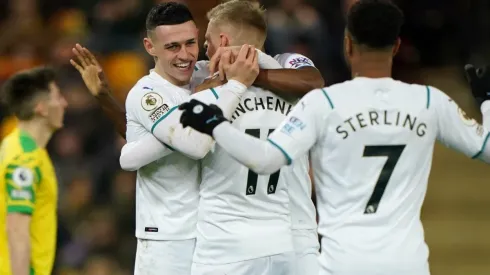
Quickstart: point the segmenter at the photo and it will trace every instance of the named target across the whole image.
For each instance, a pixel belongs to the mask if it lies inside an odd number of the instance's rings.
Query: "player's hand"
[[[204,90],[217,87],[223,85],[228,82],[226,80],[222,81],[217,75],[213,77],[206,79],[203,83],[199,85],[194,89],[196,93]]]
[[[254,46],[247,45],[243,45],[241,48],[236,60],[232,60],[232,55],[231,51],[224,53],[219,64],[219,72],[223,71],[226,76],[227,80],[236,80],[249,87],[253,84],[259,73],[258,54]]]
[[[180,121],[184,128],[188,126],[200,132],[208,135],[212,137],[212,135],[214,128],[223,122],[227,121],[223,114],[222,110],[217,106],[213,104],[207,105],[197,100],[193,99],[189,102],[184,103],[179,106],[179,110],[182,110],[183,112],[181,116]]]
[[[74,59],[70,59],[70,63],[78,70],[85,84],[93,96],[98,96],[102,93],[109,91],[108,86],[103,69],[102,68],[95,57],[87,48],[83,47],[79,44],[76,44],[75,48],[71,49],[78,61],[77,63]]]
[[[490,100],[490,66],[486,66],[479,68],[475,68],[472,64],[467,64],[464,69],[465,69],[467,80],[471,88],[473,96],[474,96],[479,106],[486,100]]]
[[[209,62],[208,67],[210,72],[210,76],[212,76],[217,72],[219,68],[219,64],[224,53],[230,52],[233,59],[237,57],[242,47],[243,46],[230,46],[228,47],[219,47],[216,52],[211,58]],[[224,81],[226,76],[225,77],[224,72],[220,72],[219,76],[222,81]]]

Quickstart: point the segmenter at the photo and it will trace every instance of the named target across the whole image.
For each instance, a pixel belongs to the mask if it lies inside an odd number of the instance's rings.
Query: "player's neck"
[[[32,137],[36,143],[38,147],[45,148],[51,137],[53,133],[53,132],[44,122],[36,120],[37,119],[31,119],[33,120],[25,121],[19,121],[18,124],[18,128]]]
[[[352,78],[358,77],[375,78],[383,78],[392,77],[392,56],[388,55],[373,53],[362,53],[357,59],[357,60],[352,62],[351,67],[352,74]]]

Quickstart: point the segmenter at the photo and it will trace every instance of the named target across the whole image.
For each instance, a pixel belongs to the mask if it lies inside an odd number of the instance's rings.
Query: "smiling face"
[[[195,63],[197,62],[199,52],[198,41],[198,30],[193,20],[184,23],[175,25],[162,25],[155,28],[155,30],[150,32],[148,37],[144,39],[144,44],[148,53],[156,59],[156,66],[162,76],[174,85],[181,86],[188,84],[192,75]]]

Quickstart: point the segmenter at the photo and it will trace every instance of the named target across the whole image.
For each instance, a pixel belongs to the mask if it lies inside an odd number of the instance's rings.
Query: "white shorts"
[[[300,275],[304,274],[306,275],[313,274],[317,275],[319,272],[319,264],[318,260],[320,244],[319,243],[318,234],[316,229],[292,229],[293,236],[293,240],[296,258],[296,274]]]
[[[385,266],[381,264],[373,267],[372,265],[368,267],[367,266],[357,265],[353,262],[351,266],[344,266],[344,268],[337,268],[333,270],[329,267],[325,261],[323,256],[320,260],[320,270],[319,275],[360,275],[358,274],[366,275],[394,275],[392,274],[401,275],[430,275],[430,272],[428,263],[425,263],[421,266],[390,266]]]
[[[250,260],[232,263],[217,265],[210,265],[195,263],[192,264],[192,275],[295,275],[295,261],[294,252],[290,252]]]
[[[191,275],[192,260],[195,247],[195,239],[166,241],[154,240],[138,239],[134,274],[137,275],[160,275],[164,274],[181,275]]]

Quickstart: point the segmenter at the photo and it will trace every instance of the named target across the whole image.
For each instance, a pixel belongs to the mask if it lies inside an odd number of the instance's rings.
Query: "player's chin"
[[[174,69],[174,74],[173,76],[181,82],[189,82],[192,76],[193,71],[193,67],[190,69],[186,70],[178,69]]]

